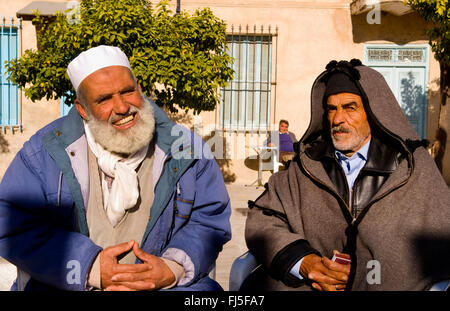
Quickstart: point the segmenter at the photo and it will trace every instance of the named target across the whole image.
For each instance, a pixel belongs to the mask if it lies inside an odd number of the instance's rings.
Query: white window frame
[[[379,67],[383,67],[404,68],[413,67],[424,68],[424,82],[425,80],[423,94],[424,92],[426,106],[428,106],[428,92],[429,70],[429,66],[430,46],[427,44],[408,44],[404,45],[386,44],[364,44],[364,64],[370,67],[374,68]],[[419,49],[424,52],[422,61],[412,61],[406,62],[397,60],[398,51],[403,49],[404,50]],[[385,49],[393,51],[393,60],[389,61],[370,61],[368,55],[368,51],[371,49]],[[425,138],[427,134],[427,110],[429,109],[424,109],[423,121],[422,128],[422,138]]]

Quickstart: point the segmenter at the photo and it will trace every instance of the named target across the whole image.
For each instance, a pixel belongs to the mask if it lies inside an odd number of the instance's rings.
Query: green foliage
[[[434,27],[427,32],[430,39],[430,44],[437,60],[441,63],[446,65],[450,65],[450,5],[448,0],[404,0],[404,3],[407,4],[423,18],[427,21],[433,23]]]
[[[37,15],[33,21],[41,28],[38,34],[39,50],[26,50],[21,58],[10,61],[7,66],[11,81],[17,84],[25,90],[25,95],[33,101],[44,98],[55,99],[66,96],[66,103],[73,104],[75,97],[74,91],[66,72],[67,64],[81,52],[89,48],[100,45],[111,45],[120,47],[129,58],[133,71],[146,95],[156,95],[156,103],[175,111],[177,106],[185,110],[192,109],[196,113],[206,110],[214,110],[219,100],[218,87],[224,87],[233,76],[232,58],[225,53],[226,39],[225,23],[214,16],[210,9],[197,10],[192,16],[185,12],[175,15],[168,9],[168,1],[160,1],[154,9],[147,0],[82,0],[78,15],[74,15],[72,20],[67,16],[68,12],[57,14],[55,19],[49,20]]]

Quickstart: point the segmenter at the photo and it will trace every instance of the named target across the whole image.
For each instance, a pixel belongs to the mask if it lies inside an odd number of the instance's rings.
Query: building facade
[[[309,125],[311,85],[330,60],[349,60],[355,57],[382,73],[411,123],[421,137],[433,141],[436,133],[439,113],[439,64],[434,58],[425,31],[430,26],[400,1],[328,0],[305,1],[287,0],[172,0],[173,12],[178,8],[192,13],[199,8],[209,7],[217,17],[225,21],[227,25],[228,42],[227,47],[234,60],[235,77],[226,88],[220,90],[221,102],[215,111],[184,119],[212,145],[226,181],[253,185],[258,175],[257,146],[264,144],[268,131],[277,130],[279,119],[287,119],[290,124],[289,130],[300,138]],[[2,84],[2,133],[0,137],[0,176],[2,176],[13,157],[23,144],[36,130],[65,113],[67,109],[58,101],[32,103],[15,86]],[[25,8],[36,2],[28,0],[7,0],[0,3],[0,14],[6,17],[2,27],[1,60],[18,55],[26,49],[37,47],[35,28],[29,20],[18,21],[17,15],[24,16]],[[450,154],[447,150],[442,166],[445,179],[450,183]],[[450,130],[448,109],[441,111],[441,123],[446,131]],[[271,172],[263,171],[262,180],[266,182]],[[55,7],[66,1],[46,1]],[[17,43],[9,43],[8,53],[4,52],[4,44],[9,40]],[[7,26],[9,15],[15,19]],[[4,95],[7,87],[9,96]],[[2,83],[5,74],[2,70]]]

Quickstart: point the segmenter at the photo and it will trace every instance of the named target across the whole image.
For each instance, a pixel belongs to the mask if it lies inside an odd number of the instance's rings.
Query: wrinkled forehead
[[[351,103],[353,102],[364,108],[362,98],[358,95],[353,93],[344,92],[331,95],[326,98],[326,104],[337,105],[341,105]]]

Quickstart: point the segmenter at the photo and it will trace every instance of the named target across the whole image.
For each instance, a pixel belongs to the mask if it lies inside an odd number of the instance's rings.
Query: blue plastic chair
[[[234,261],[232,265],[230,270],[229,285],[229,291],[238,291],[244,281],[250,273],[256,269],[259,265],[256,259],[251,253],[247,251],[236,259]]]

